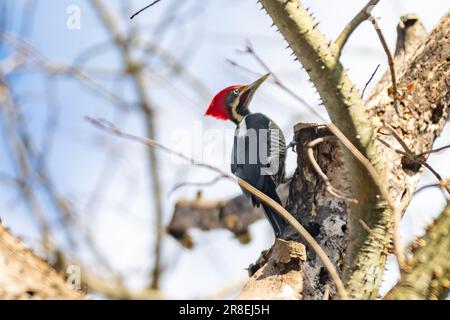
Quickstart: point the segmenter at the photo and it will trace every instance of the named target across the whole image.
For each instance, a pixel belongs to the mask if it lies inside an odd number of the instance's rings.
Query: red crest
[[[235,85],[226,88],[222,90],[217,94],[215,95],[205,113],[205,116],[211,116],[223,120],[229,120],[230,118],[227,105],[226,104],[226,100],[231,91],[237,88],[243,87],[240,85]]]

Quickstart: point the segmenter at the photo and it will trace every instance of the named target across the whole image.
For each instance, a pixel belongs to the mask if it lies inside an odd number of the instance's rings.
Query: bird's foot
[[[294,140],[292,141],[287,145],[286,149],[290,149],[291,148],[293,152],[296,152],[296,148],[297,142],[298,141]]]

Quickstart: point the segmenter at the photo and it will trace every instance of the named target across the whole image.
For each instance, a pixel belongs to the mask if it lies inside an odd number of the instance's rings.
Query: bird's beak
[[[257,80],[250,84],[245,86],[241,91],[241,95],[246,94],[244,93],[250,94],[252,95],[260,86],[265,80],[267,80],[270,75],[270,73],[266,74]]]
[[[250,103],[252,99],[254,94],[260,86],[270,75],[270,73],[268,73],[252,83],[243,87],[239,95],[239,104],[246,108],[247,108]]]

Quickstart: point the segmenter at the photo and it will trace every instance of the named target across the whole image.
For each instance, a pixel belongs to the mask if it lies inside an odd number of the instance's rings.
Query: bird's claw
[[[295,146],[296,148],[297,142],[294,140],[292,141],[287,145],[286,149],[290,149],[291,148],[293,152],[296,152]]]

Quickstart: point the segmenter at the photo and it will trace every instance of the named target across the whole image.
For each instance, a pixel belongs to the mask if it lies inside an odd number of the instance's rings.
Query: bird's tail
[[[265,214],[271,225],[274,231],[275,235],[276,238],[280,237],[284,230],[286,225],[286,222],[284,218],[280,216],[278,212],[268,205],[264,203],[262,203],[263,209],[264,207]],[[275,189],[276,188],[270,188],[271,190],[267,192],[265,194],[274,200],[281,205],[281,201]]]

